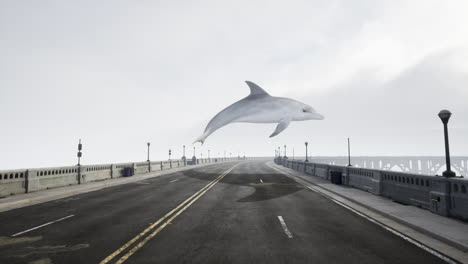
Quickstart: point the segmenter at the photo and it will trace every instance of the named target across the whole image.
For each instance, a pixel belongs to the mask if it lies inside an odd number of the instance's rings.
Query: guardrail
[[[363,190],[381,196],[386,197],[403,204],[411,205],[426,209],[436,214],[453,217],[467,221],[468,219],[468,179],[459,177],[453,178],[398,172],[333,165],[300,161],[294,161],[283,158],[275,158],[275,163],[310,175],[319,177],[330,181],[332,175],[341,177],[341,184]]]
[[[0,170],[0,197],[4,197],[16,194],[32,192],[40,190],[72,185],[80,184],[88,182],[99,181],[127,176],[125,170],[130,171],[131,175],[143,174],[155,171],[167,170],[173,168],[189,166],[189,161],[194,164],[200,164],[236,160],[239,158],[213,158],[206,159],[186,160],[155,161],[145,162],[135,162],[112,164],[84,165],[76,166],[24,169],[18,170]]]

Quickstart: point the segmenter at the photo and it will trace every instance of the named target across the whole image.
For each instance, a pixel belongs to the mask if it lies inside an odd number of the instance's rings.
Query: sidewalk
[[[276,167],[320,188],[379,214],[406,226],[419,232],[442,242],[461,251],[463,259],[457,258],[463,262],[468,261],[468,223],[455,219],[434,214],[427,210],[394,202],[392,200],[357,189],[348,186],[331,184],[329,181],[281,166],[271,163]]]
[[[94,182],[90,182],[78,185],[65,186],[56,188],[43,190],[29,193],[15,195],[0,199],[0,212],[28,206],[45,202],[75,195],[83,193],[90,192],[105,188],[139,181],[186,170],[208,166],[223,163],[222,161],[217,163],[209,163],[194,165],[189,165],[185,167],[174,168],[161,171],[154,171],[150,173],[131,176],[132,177],[123,177]]]

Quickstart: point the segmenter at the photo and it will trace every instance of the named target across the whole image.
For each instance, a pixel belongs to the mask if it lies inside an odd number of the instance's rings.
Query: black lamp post
[[[150,142],[147,142],[147,162],[150,162]]]
[[[305,142],[306,152],[305,162],[309,162],[308,157],[308,142]]]
[[[281,154],[280,147],[278,147],[278,157],[281,158]]]
[[[284,157],[286,160],[287,155],[286,157],[286,145],[284,145]]]
[[[346,166],[353,166],[351,164],[350,149],[350,139],[349,138],[347,139],[348,143],[348,165]]]
[[[447,125],[449,120],[451,116],[451,112],[447,110],[441,110],[438,115],[442,121],[444,126],[444,132],[445,146],[446,166],[446,171],[444,171],[442,175],[445,177],[454,177],[456,176],[454,172],[452,171],[451,170],[451,165],[450,158],[449,145],[448,130]]]
[[[78,150],[77,154],[78,162],[77,167],[78,165],[78,184],[81,184],[81,169],[80,160],[82,156],[82,146],[81,139],[79,139]]]
[[[81,139],[79,139],[78,150],[77,154],[78,162],[77,166],[80,166],[80,160],[82,156],[82,151],[81,153],[82,147]]]

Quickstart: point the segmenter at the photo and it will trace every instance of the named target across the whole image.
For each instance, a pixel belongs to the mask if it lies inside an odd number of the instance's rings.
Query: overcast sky
[[[468,1],[167,1],[4,1],[0,5],[0,169],[69,165],[76,164],[76,145],[80,137],[84,141],[83,164],[146,160],[146,142],[151,142],[152,160],[167,159],[168,148],[172,148],[175,157],[182,156],[182,145],[187,145],[188,156],[192,155],[192,143],[203,131],[208,121],[226,106],[248,95],[249,90],[244,81],[249,80],[261,86],[272,95],[289,97],[311,105],[327,118],[322,121],[294,122],[277,137],[269,138],[277,124],[235,124],[224,127],[210,136],[203,147],[197,144],[197,152],[211,150],[211,156],[227,153],[255,156],[274,155],[274,149],[285,144],[298,155],[304,152],[303,141],[309,141],[311,155],[332,156],[346,155],[346,138],[351,137],[353,155],[443,155],[443,130],[436,113],[445,108],[451,110],[450,131],[452,155],[468,155],[468,10]]]

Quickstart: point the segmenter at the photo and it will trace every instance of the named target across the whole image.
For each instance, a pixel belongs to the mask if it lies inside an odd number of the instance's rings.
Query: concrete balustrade
[[[437,214],[454,217],[464,220],[468,220],[468,179],[459,177],[455,178],[447,178],[436,176],[379,170],[325,164],[299,161],[293,161],[282,158],[276,158],[274,163],[314,176],[329,180],[332,172],[339,172],[342,176],[342,184],[348,186],[363,190],[374,194],[389,198],[400,203],[415,206],[429,210]]]
[[[143,174],[158,170],[167,170],[172,168],[176,168],[188,166],[183,160],[173,160],[169,161],[159,161],[128,163],[109,164],[87,165],[30,169],[14,170],[0,170],[0,197],[4,197],[16,194],[32,192],[47,189],[98,181],[106,180],[123,177],[125,168],[131,168],[134,175]],[[216,162],[236,160],[238,158],[218,158]],[[215,160],[202,159],[200,164],[215,162]]]

